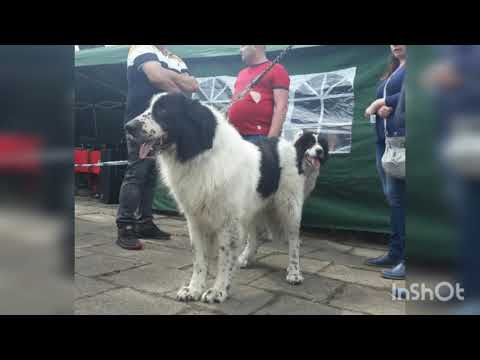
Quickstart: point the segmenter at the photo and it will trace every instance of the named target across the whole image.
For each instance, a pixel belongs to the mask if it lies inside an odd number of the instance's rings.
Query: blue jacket
[[[406,73],[406,69],[404,65],[394,73],[387,86],[385,102],[387,106],[394,108],[387,121],[387,130],[388,136],[403,135],[401,131],[395,127],[395,124],[392,120],[396,111],[399,101],[403,83]],[[376,115],[376,126],[375,124],[377,139],[377,143],[385,143],[384,119]],[[377,89],[376,99],[383,98],[386,80],[382,80]]]

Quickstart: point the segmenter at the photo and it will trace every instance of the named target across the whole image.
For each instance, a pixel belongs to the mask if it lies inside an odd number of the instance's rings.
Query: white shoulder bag
[[[389,137],[387,131],[387,122],[384,118],[385,141],[386,145],[384,154],[382,158],[382,165],[384,170],[387,175],[396,178],[400,179],[404,179],[406,175],[406,152],[405,145],[406,141],[405,136],[395,136]],[[386,89],[389,82],[395,73],[399,68],[388,78],[385,84],[384,91],[384,100],[386,97]]]

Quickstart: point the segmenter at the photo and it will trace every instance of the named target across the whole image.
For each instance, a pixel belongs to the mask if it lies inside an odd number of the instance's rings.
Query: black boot
[[[143,243],[139,241],[138,237],[135,232],[133,224],[127,224],[123,225],[118,225],[118,238],[116,244],[124,249],[129,250],[143,250]]]
[[[148,239],[169,240],[171,237],[171,235],[159,229],[152,221],[145,223],[136,224],[135,228],[135,232],[138,237],[141,238]]]

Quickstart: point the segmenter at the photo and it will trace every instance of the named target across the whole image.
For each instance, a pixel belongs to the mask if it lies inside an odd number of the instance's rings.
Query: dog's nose
[[[140,126],[140,122],[136,119],[132,119],[125,124],[124,128],[127,133],[134,135],[138,130]]]
[[[316,151],[317,156],[319,157],[323,156],[323,149],[319,148],[317,148]]]

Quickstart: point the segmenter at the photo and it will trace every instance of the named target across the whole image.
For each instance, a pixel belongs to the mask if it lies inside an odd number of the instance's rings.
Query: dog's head
[[[318,171],[321,166],[325,164],[329,156],[329,147],[327,139],[320,134],[312,132],[302,132],[297,137],[296,141],[294,143],[297,153],[297,159],[299,168],[301,172],[305,172],[309,170],[313,170]]]
[[[161,94],[153,97],[149,107],[145,112],[128,122],[125,126],[127,137],[138,143],[147,143],[153,145],[153,149],[157,153],[170,149],[175,150],[176,155],[182,163],[212,148],[217,123],[214,115],[210,109],[196,100],[192,100],[181,94],[174,94]]]

